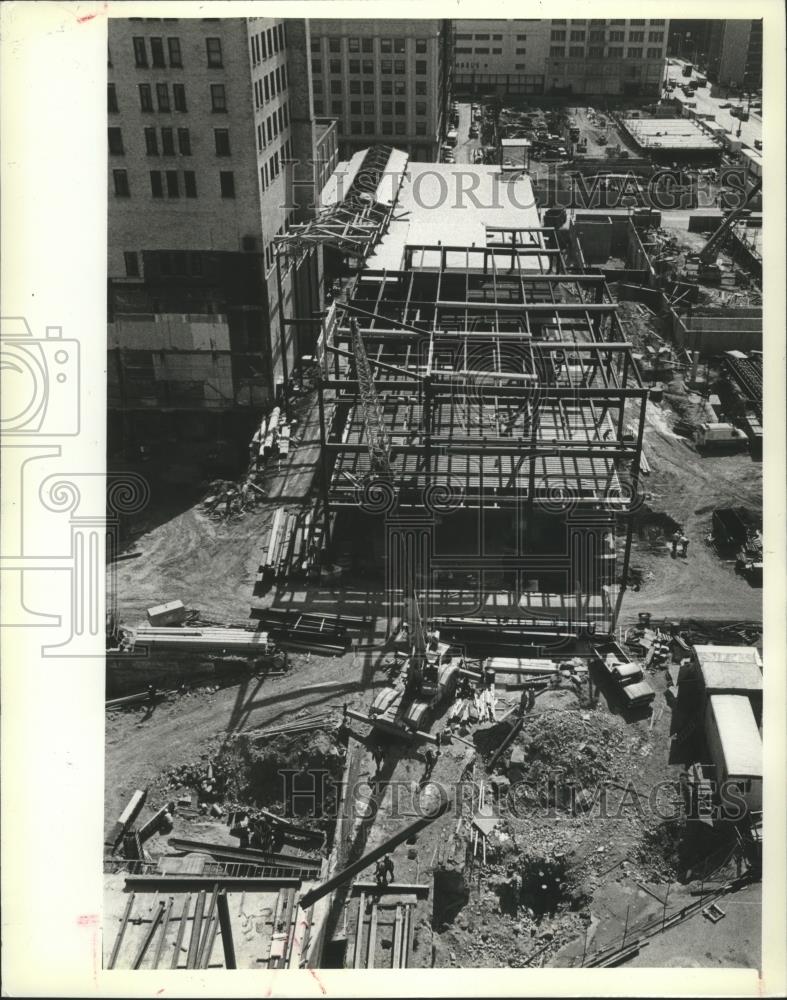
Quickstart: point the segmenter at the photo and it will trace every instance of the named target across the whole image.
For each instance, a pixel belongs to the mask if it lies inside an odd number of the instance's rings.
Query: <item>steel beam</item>
[[[419,819],[405,827],[387,839],[377,847],[370,851],[325,882],[303,895],[300,900],[300,906],[305,910],[336,888],[346,883],[354,876],[382,857],[398,845],[416,834],[445,813],[450,808],[450,802],[444,798],[435,812]]]

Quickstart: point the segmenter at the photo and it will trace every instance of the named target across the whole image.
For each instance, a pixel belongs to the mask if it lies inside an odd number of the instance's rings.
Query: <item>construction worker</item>
[[[387,871],[384,858],[377,861],[375,868],[375,879],[378,887],[382,887],[386,885],[386,875]]]
[[[676,530],[671,537],[671,543],[672,549],[671,553],[673,558],[675,558],[677,554],[677,547],[680,541],[682,536],[680,530]]]
[[[681,552],[681,556],[685,558],[687,557],[687,552],[689,543],[689,539],[685,535],[681,535],[680,542],[682,547]]]
[[[375,764],[376,769],[375,773],[375,777],[377,777],[381,771],[384,758],[384,752],[382,748],[378,743],[372,748],[372,754]]]
[[[383,864],[387,882],[391,884],[394,880],[394,866],[393,861],[390,855],[386,855],[383,860]]]
[[[439,751],[435,752],[430,745],[425,750],[425,764],[424,781],[428,780],[431,775],[438,757]]]

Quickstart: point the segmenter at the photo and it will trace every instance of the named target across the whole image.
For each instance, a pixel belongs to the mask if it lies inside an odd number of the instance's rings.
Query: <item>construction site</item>
[[[363,969],[473,967],[759,966],[762,838],[762,315],[753,182],[733,208],[699,212],[570,207],[562,220],[527,170],[484,164],[415,163],[397,149],[375,145],[338,165],[315,217],[292,225],[276,239],[277,267],[285,271],[318,253],[330,291],[320,309],[293,319],[316,346],[299,360],[248,441],[249,464],[130,517],[108,578],[104,957],[106,969]]]

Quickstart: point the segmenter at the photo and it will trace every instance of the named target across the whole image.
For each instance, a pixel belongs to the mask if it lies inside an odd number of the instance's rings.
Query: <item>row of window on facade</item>
[[[268,116],[265,122],[261,122],[257,124],[257,149],[261,150],[278,136],[289,124],[289,105],[285,104]]]
[[[384,96],[405,96],[408,89],[408,82],[405,78],[400,80],[380,80],[380,93]],[[349,95],[356,95],[373,96],[376,91],[376,80],[349,80]],[[330,93],[335,94],[344,93],[343,80],[331,80],[329,87]],[[427,81],[415,81],[414,90],[416,97],[427,95]],[[313,79],[313,95],[324,95],[324,82],[320,79]]]
[[[264,31],[254,34],[251,38],[251,52],[252,66],[255,67],[268,58],[285,49],[286,45],[286,30],[284,22],[280,23]]]
[[[329,74],[342,74],[346,65],[348,72],[356,75],[360,74],[375,75],[379,66],[379,71],[383,74],[404,74],[407,70],[407,61],[402,59],[382,59],[377,62],[372,59],[349,59],[346,63],[341,59],[328,59],[327,64]],[[415,75],[426,75],[428,65],[426,60],[415,60]],[[319,75],[323,73],[323,61],[319,59],[312,59],[312,73]]]
[[[645,50],[641,47],[635,47],[626,49],[622,46],[595,47],[590,45],[586,50],[584,46],[569,46],[567,53],[564,45],[550,47],[549,58],[562,58],[566,56],[570,58],[582,58],[586,56],[591,59],[612,58],[623,58],[625,53],[625,57],[629,59],[640,59],[644,57],[648,59],[663,59],[663,49],[655,47]]]
[[[163,127],[159,129],[154,127],[145,127],[143,133],[147,156],[172,156],[177,155],[192,156],[191,133],[189,128]],[[215,154],[222,157],[231,155],[229,128],[214,129],[214,138]],[[122,129],[118,127],[108,127],[109,154],[114,155],[124,155],[125,152]]]
[[[173,111],[183,113],[188,111],[185,85],[176,83],[171,85],[167,83],[158,83],[154,85],[146,83],[138,85],[140,108],[142,112],[152,112],[169,113]],[[212,112],[227,113],[227,103],[225,86],[221,84],[211,84],[209,89]],[[116,113],[119,109],[115,84],[108,84],[108,110]]]
[[[255,108],[258,109],[287,88],[288,84],[286,66],[282,65],[259,79],[254,80],[253,85],[255,100]]]
[[[150,65],[154,68],[183,68],[182,53],[180,39],[176,37],[148,37],[135,36],[132,40],[135,65],[138,68],[146,68]],[[206,64],[208,68],[223,68],[223,57],[221,39],[217,37],[210,37],[205,39],[206,51]],[[148,48],[151,53],[148,59]]]
[[[339,135],[374,135],[379,132],[384,135],[404,135],[408,133],[406,121],[399,120],[393,121],[384,119],[380,122],[379,129],[376,120],[359,121],[354,120],[349,123],[349,132],[345,131],[342,121],[337,121],[337,130]],[[416,121],[414,125],[414,134],[424,136],[428,134],[427,121]],[[315,113],[322,114],[322,103],[315,102]],[[338,114],[335,110],[331,113]]]
[[[568,40],[572,42],[583,42],[587,39],[591,42],[623,42],[626,38],[626,32],[619,30],[592,30],[588,33],[583,30],[551,30],[550,41],[555,42]],[[629,43],[646,42],[645,31],[636,31],[628,30],[628,39]],[[664,31],[648,31],[647,41],[651,43],[664,43]]]
[[[342,43],[346,42],[346,51],[353,54],[358,52],[387,54],[391,53],[400,54],[405,54],[412,45],[416,54],[423,54],[427,53],[428,39],[423,37],[417,37],[413,39],[402,37],[381,37],[376,39],[372,37],[363,37],[330,35],[326,38],[313,37],[310,44],[312,53],[320,53],[326,45],[328,53],[342,53]],[[375,50],[375,41],[379,46]]]
[[[265,192],[270,185],[274,182],[281,172],[286,162],[290,161],[291,151],[290,139],[283,144],[281,151],[274,152],[265,163],[260,166],[259,170],[261,191]]]
[[[198,198],[196,176],[195,171],[159,170],[149,171],[151,196],[155,198],[163,198],[166,190],[166,197],[174,199],[180,198],[182,192],[186,198]],[[114,193],[117,197],[132,197],[127,170],[123,169],[112,170]],[[219,171],[219,191],[222,198],[235,198],[235,186],[234,171]]]
[[[649,23],[652,26],[665,26],[665,19],[590,19],[590,26],[607,24],[614,25],[623,25],[628,24],[632,26],[641,26]],[[587,19],[570,19],[571,25],[578,24],[587,24]],[[551,24],[565,24],[570,23],[565,19],[551,19]]]

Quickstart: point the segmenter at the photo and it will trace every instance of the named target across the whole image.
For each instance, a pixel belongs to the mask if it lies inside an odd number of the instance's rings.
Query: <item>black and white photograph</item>
[[[81,156],[89,174],[77,189],[28,183],[19,261],[33,268],[49,200],[64,202],[62,234],[92,205],[58,274],[45,250],[42,270],[17,294],[6,259],[2,315],[3,435],[6,535],[3,545],[4,639],[31,649],[24,708],[7,731],[45,759],[3,810],[37,835],[35,855],[10,853],[23,831],[4,836],[4,870],[36,868],[31,892],[43,908],[72,857],[87,874],[62,941],[49,923],[6,937],[6,962],[27,946],[29,986],[58,996],[58,978],[35,979],[41,957],[87,952],[88,988],[110,995],[231,995],[240,980],[260,995],[315,995],[549,994],[552,972],[574,993],[780,996],[784,981],[784,820],[784,200],[784,15],[779,4],[347,4],[329,3],[144,3],[7,5],[7,31],[15,38],[28,7],[72,9],[63,41],[54,29],[29,66],[83,30],[100,50],[71,146],[47,143],[49,166]],[[6,128],[6,216],[28,160],[22,125]],[[32,295],[69,283],[79,301],[41,313]],[[80,241],[96,282],[92,297],[80,290]],[[58,554],[41,541],[50,530],[63,537]],[[79,772],[95,809],[70,785]],[[574,17],[623,11],[644,18]]]

